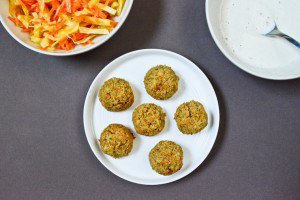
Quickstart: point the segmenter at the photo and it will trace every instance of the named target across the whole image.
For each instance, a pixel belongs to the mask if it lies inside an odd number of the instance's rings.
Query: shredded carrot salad
[[[74,49],[75,46],[79,44],[84,45],[93,43],[92,39],[99,35],[108,35],[118,23],[112,19],[120,15],[125,2],[125,0],[10,0],[10,12],[11,16],[7,17],[17,26],[22,28],[22,32],[28,32],[30,36],[31,41],[37,44],[41,49],[49,51],[60,50],[64,50],[68,51]]]

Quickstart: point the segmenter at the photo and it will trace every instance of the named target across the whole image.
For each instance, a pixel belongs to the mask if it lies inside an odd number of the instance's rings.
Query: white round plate
[[[222,15],[221,17],[222,10],[223,0],[206,0],[206,16],[209,29],[214,40],[218,47],[221,51],[230,61],[243,70],[253,75],[263,78],[274,80],[285,80],[299,78],[300,76],[300,57],[294,61],[290,63],[286,63],[286,64],[279,67],[273,68],[260,68],[243,61],[230,49],[226,43],[226,39],[224,38],[222,32],[223,30],[221,24]],[[294,14],[299,16],[300,12]],[[276,3],[279,1],[273,1]],[[280,0],[279,3],[280,5]],[[283,56],[285,55],[280,55]]]
[[[9,10],[9,0],[3,0],[2,2],[1,0],[0,13],[0,21],[9,34],[17,41],[24,46],[36,52],[48,55],[55,56],[68,56],[80,54],[91,50],[101,45],[110,39],[121,27],[125,21],[131,9],[133,2],[133,0],[126,0],[124,7],[120,16],[116,17],[115,19],[118,23],[118,24],[113,30],[110,34],[102,36],[95,37],[93,40],[94,44],[87,45],[83,46],[81,45],[77,45],[74,49],[69,51],[59,50],[52,52],[40,50],[38,46],[30,40],[29,35],[28,33],[23,33],[20,28],[15,26],[8,18],[9,15],[10,17]]]
[[[211,150],[216,139],[219,125],[219,108],[217,98],[214,90],[208,79],[200,69],[190,61],[182,56],[169,51],[154,49],[146,49],[128,53],[116,59],[106,66],[97,76],[90,87],[85,101],[83,117],[86,136],[89,144],[94,154],[103,165],[113,173],[124,179],[135,183],[147,185],[154,185],[163,184],[175,181],[187,175],[197,168],[204,160]],[[110,112],[106,111],[97,98],[98,90],[104,82],[113,77],[125,78],[130,83],[135,95],[135,102],[128,110],[121,112]],[[179,87],[178,91],[171,99],[163,101],[156,100],[147,94],[144,88],[143,80],[146,73],[150,68],[160,64],[165,64],[171,67],[180,78]],[[148,160],[148,155],[151,149],[161,140],[170,140],[175,142],[182,146],[184,154],[183,167],[176,173],[170,176],[162,176],[152,170]],[[111,123],[120,123],[130,128],[135,135],[134,146],[129,156],[117,159],[111,157],[102,153],[100,149],[98,140],[103,129]],[[150,137],[140,135],[136,133],[131,119],[133,110],[142,103],[154,103],[162,107],[166,113],[166,124],[164,130],[156,136]],[[202,132],[194,135],[184,135],[179,131],[173,118],[177,107],[181,104],[191,100],[195,100],[201,102],[207,111],[209,120],[208,125]]]

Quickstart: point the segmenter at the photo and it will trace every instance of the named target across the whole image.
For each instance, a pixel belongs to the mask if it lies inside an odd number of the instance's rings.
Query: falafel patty
[[[154,170],[158,173],[165,176],[173,174],[178,171],[180,170],[183,165],[183,151],[180,145],[179,145],[174,142],[164,140],[166,141],[161,141],[151,150],[149,154],[149,158],[150,164],[153,170]]]
[[[202,104],[198,102],[193,100],[194,101],[187,102],[180,105],[177,109],[174,118],[177,124],[178,129],[183,133],[186,134],[194,134],[199,132],[205,128],[207,126],[208,122],[208,117],[206,112]]]
[[[172,68],[165,65],[159,65],[157,66],[152,68],[147,72],[145,77],[144,78],[144,83],[147,93],[155,99],[160,100],[165,100],[170,98],[177,92],[178,88],[179,77],[178,77],[172,69]]]
[[[102,152],[115,158],[118,158],[126,156],[131,152],[133,145],[134,136],[131,132],[130,129],[120,124],[110,124],[109,126],[104,129],[99,140]]]
[[[108,80],[102,85],[102,86],[99,91],[98,96],[99,99],[104,108],[105,108],[109,111],[117,112],[125,110],[129,108],[134,102],[134,95],[132,89],[130,85],[126,80],[119,78],[112,78]]]
[[[139,134],[147,136],[153,136],[161,132],[163,129],[165,125],[165,118],[166,114],[163,111],[161,107],[156,105],[152,103],[148,104],[143,104],[137,107],[134,111],[132,117],[132,119],[135,129]]]

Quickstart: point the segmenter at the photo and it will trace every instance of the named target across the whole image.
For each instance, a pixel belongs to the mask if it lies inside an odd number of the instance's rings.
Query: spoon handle
[[[300,48],[300,43],[291,37],[285,34],[279,30],[276,24],[275,25],[274,29],[270,32],[266,34],[265,35],[265,36],[274,37],[280,37],[284,38],[288,41],[294,45],[298,48]]]
[[[297,47],[300,48],[300,43],[294,39],[289,36],[285,35],[282,37],[284,38]]]

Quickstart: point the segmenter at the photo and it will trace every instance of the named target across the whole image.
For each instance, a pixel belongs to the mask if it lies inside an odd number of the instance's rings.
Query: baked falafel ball
[[[101,134],[99,141],[102,152],[115,158],[118,158],[126,156],[130,153],[133,147],[133,144],[134,136],[130,130],[130,129],[120,124],[111,124],[105,128]]]
[[[207,126],[208,122],[208,117],[206,112],[202,104],[199,102],[192,100],[194,101],[187,102],[180,105],[177,109],[174,118],[177,124],[178,129],[183,133],[186,134],[194,134],[199,132],[205,128]]]
[[[178,171],[180,170],[183,165],[183,151],[180,145],[179,145],[174,142],[164,140],[166,141],[161,141],[151,150],[149,154],[149,158],[150,164],[153,170],[154,170],[158,173],[165,176],[173,174]]]
[[[179,77],[178,77],[172,69],[172,68],[165,65],[159,65],[152,68],[147,72],[145,77],[144,78],[144,83],[147,93],[155,99],[160,100],[165,100],[170,98],[177,92],[178,88]]]
[[[99,99],[104,108],[105,108],[109,111],[116,112],[122,111],[128,109],[134,102],[134,95],[131,87],[129,83],[125,80],[120,78],[116,78],[114,77],[104,82],[99,91],[98,96]]]
[[[165,125],[165,118],[166,114],[163,111],[161,107],[151,103],[148,104],[143,104],[137,107],[134,111],[132,117],[132,119],[136,132],[142,135],[149,136],[153,136],[161,132],[163,129]]]

